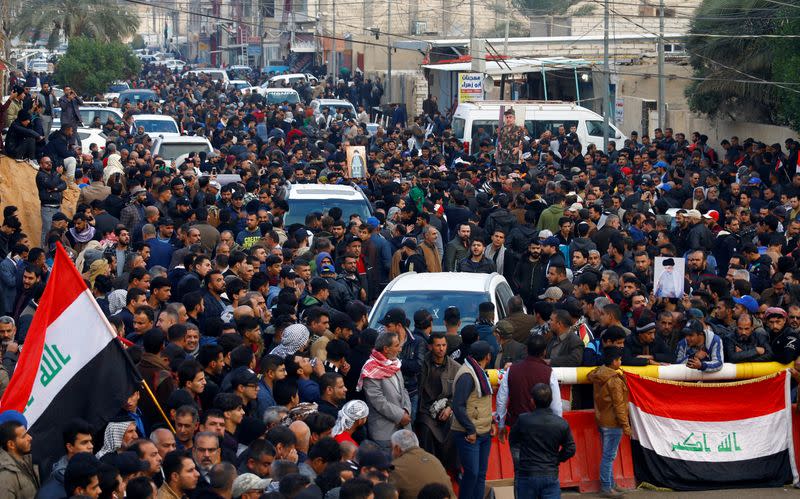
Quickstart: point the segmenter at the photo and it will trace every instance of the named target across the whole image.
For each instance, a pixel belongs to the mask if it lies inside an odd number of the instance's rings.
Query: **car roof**
[[[358,200],[363,199],[363,194],[353,187],[345,185],[311,184],[292,184],[288,194],[288,199],[330,199],[328,198]]]
[[[265,88],[264,90],[268,93],[298,93],[295,89],[289,88],[278,88],[273,87],[269,88]]]
[[[500,276],[496,273],[491,274],[477,273],[405,273],[396,278],[387,288],[387,292],[426,291],[452,291],[475,292],[485,292],[489,290],[493,281]]]
[[[174,118],[170,116],[163,115],[159,114],[137,114],[133,115],[134,121],[143,119],[157,121],[166,121],[175,122]]]
[[[121,95],[125,94],[146,93],[150,93],[155,95],[156,94],[154,90],[149,89],[137,88],[133,88],[135,89],[130,89],[124,90],[119,94]]]
[[[199,143],[206,144],[210,142],[204,137],[192,136],[167,136],[165,137],[157,137],[155,142],[162,143]]]
[[[338,104],[352,106],[352,103],[349,101],[341,99],[316,99],[317,102],[321,105],[332,105]]]

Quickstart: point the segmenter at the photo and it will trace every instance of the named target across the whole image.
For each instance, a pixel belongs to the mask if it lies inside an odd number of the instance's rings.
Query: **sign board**
[[[461,103],[469,101],[478,101],[483,100],[483,83],[484,75],[480,73],[458,73],[458,102]]]
[[[621,127],[624,119],[624,98],[616,98],[615,103],[614,124]]]

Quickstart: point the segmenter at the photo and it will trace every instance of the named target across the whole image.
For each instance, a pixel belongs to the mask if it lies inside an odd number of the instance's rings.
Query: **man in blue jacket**
[[[690,320],[683,330],[684,337],[678,344],[676,355],[676,363],[685,364],[690,368],[706,372],[715,372],[721,369],[724,361],[723,346],[721,338],[709,330],[705,330],[701,322],[696,320]]]

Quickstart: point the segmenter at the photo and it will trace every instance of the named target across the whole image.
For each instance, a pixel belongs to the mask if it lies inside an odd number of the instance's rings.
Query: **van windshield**
[[[281,91],[277,92],[270,92],[266,94],[266,98],[267,104],[279,104],[285,102],[292,104],[299,102],[299,96],[297,92],[293,91]]]

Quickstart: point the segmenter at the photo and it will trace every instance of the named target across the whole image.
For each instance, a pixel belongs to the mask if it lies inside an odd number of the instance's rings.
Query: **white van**
[[[501,120],[500,106],[513,107],[516,113],[516,123],[525,126],[531,139],[539,138],[545,130],[550,130],[557,137],[559,126],[563,125],[568,133],[574,125],[584,153],[589,144],[595,144],[601,151],[603,144],[603,117],[588,109],[569,102],[551,101],[477,101],[458,104],[452,120],[453,133],[462,143],[466,152],[474,153],[478,147],[473,140],[481,127],[490,135],[494,134]],[[625,137],[615,125],[611,125],[610,140],[617,141],[617,148],[621,150]],[[524,117],[520,113],[524,109]]]
[[[190,70],[185,72],[182,76],[185,77],[193,76],[196,77],[202,75],[209,77],[212,81],[222,82],[225,87],[227,87],[230,81],[229,75],[225,70],[217,68],[200,68],[198,69]]]
[[[296,73],[292,74],[286,74],[273,76],[266,82],[268,87],[272,88],[291,87],[297,84],[301,84],[307,81],[306,75],[301,73]]]

